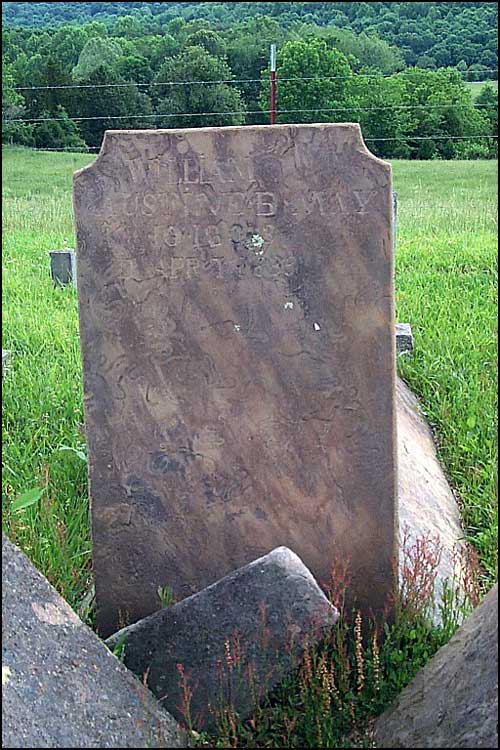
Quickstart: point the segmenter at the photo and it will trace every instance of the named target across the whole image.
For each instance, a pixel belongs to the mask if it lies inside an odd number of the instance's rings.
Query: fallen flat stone
[[[183,747],[176,723],[158,704],[154,698],[80,619],[21,551],[2,534],[2,626],[3,630],[2,659],[2,748],[162,748]]]
[[[121,630],[106,641],[110,649],[124,642],[124,664],[140,677],[146,674],[148,686],[170,712],[181,721],[186,722],[181,677],[177,665],[181,665],[192,689],[191,717],[198,728],[213,728],[216,723],[216,713],[221,707],[221,695],[233,705],[240,718],[245,718],[260,699],[269,692],[300,659],[306,640],[312,644],[337,620],[338,613],[328,601],[311,574],[298,557],[286,547],[280,547],[263,557],[236,571],[197,594]]]
[[[439,606],[445,580],[461,589],[466,561],[459,507],[437,455],[433,434],[416,396],[402,379],[398,377],[396,391],[398,450],[398,490],[400,553],[400,580],[403,570],[405,550],[415,545],[418,540],[427,540],[429,551],[440,555],[436,570],[434,620],[439,620]]]
[[[159,609],[158,586],[171,586],[177,598],[185,598],[282,544],[294,550],[320,583],[329,582],[334,552],[351,563],[352,593],[361,609],[381,615],[397,581],[394,297],[393,282],[391,166],[368,152],[357,124],[316,124],[106,132],[99,158],[74,176],[80,322],[98,629],[103,637]]]
[[[449,642],[439,651],[401,694],[393,706],[378,718],[375,724],[375,740],[379,748],[498,748],[498,586],[496,585],[458,630]]]

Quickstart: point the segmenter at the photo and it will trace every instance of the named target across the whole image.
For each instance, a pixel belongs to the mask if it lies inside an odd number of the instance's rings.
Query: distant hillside
[[[178,18],[187,20],[206,19],[220,29],[257,15],[271,16],[286,28],[298,23],[316,24],[320,26],[334,26],[360,33],[375,34],[389,44],[398,47],[407,65],[416,65],[430,69],[453,65],[482,66],[483,76],[478,66],[478,76],[495,78],[497,74],[484,71],[498,68],[498,49],[497,36],[498,14],[497,3],[488,2],[212,2],[2,2],[2,20],[7,27],[44,28],[68,23],[81,25],[94,21],[101,21],[111,28],[119,17],[134,16],[149,34],[161,32],[171,20]]]

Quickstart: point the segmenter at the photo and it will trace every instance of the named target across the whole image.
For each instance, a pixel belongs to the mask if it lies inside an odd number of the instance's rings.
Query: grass
[[[77,297],[73,287],[54,289],[49,276],[49,250],[75,246],[71,199],[72,173],[95,157],[85,154],[34,153],[22,149],[4,148],[3,171],[3,348],[13,353],[3,381],[3,527],[73,607],[92,624],[92,609],[89,605],[91,559],[86,465],[80,454],[84,451],[81,365],[78,339]],[[497,579],[497,162],[393,162],[394,184],[399,202],[396,253],[397,320],[411,323],[415,336],[415,356],[400,359],[399,371],[421,398],[429,420],[434,427],[444,467],[459,497],[467,537],[480,555],[483,591]],[[312,683],[302,687],[298,676],[268,708],[255,728],[221,727],[218,747],[231,746],[236,730],[239,742],[251,742],[250,747],[280,746],[287,731],[294,742],[315,742],[319,701],[326,698]],[[384,704],[443,641],[443,634],[412,629],[393,635],[395,640],[386,653]],[[351,684],[345,686],[346,695],[353,693],[356,722],[341,723],[340,714],[329,712],[341,726],[344,738],[348,729],[381,708],[370,699],[367,708]],[[44,488],[37,502],[16,512],[11,505],[25,490]],[[323,730],[323,746],[345,746],[329,717]],[[288,699],[305,711],[287,714],[281,707]],[[344,635],[349,643],[349,659],[355,658],[356,634]],[[353,699],[344,699],[346,710],[352,711]],[[417,632],[413,644],[408,641],[410,630]],[[341,627],[354,628],[353,622],[346,620]],[[358,747],[369,740],[360,736]],[[321,650],[310,658],[321,659]]]
[[[487,80],[485,81],[481,81],[465,82],[466,87],[470,90],[473,100],[477,99],[485,85],[489,85],[496,91],[498,91],[498,80]]]

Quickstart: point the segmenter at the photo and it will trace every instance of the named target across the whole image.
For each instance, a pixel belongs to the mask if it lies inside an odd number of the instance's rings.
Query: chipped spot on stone
[[[80,621],[68,606],[68,610],[65,611],[55,604],[51,603],[47,603],[43,605],[36,602],[33,602],[31,606],[35,614],[38,618],[41,621],[51,625],[79,625]]]
[[[294,305],[293,302],[286,302],[284,306],[285,309],[293,309]]]
[[[234,324],[234,327],[235,331],[239,332],[241,328],[241,326],[237,324]]]
[[[319,331],[321,328],[320,326],[316,321],[313,326],[315,331]]]

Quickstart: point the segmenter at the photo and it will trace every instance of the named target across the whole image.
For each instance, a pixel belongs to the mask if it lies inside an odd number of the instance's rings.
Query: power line
[[[194,80],[139,83],[136,82],[93,84],[65,84],[55,85],[11,87],[15,91],[29,91],[63,89],[100,88],[118,88],[134,86],[141,87],[199,85],[230,84],[255,83],[261,83],[263,78],[256,78],[252,79],[224,79],[209,81]],[[335,76],[277,77],[277,82],[336,80],[360,78],[389,78],[398,75],[406,71],[400,71],[396,73],[385,74],[381,73],[353,73],[349,75]],[[498,69],[485,69],[483,73],[493,73],[498,72]],[[483,81],[468,81],[465,83],[485,83],[484,79]]]
[[[421,136],[402,135],[393,137],[363,137],[363,140],[367,142],[406,141],[423,141],[446,140],[460,140],[493,139],[498,139],[498,135],[480,135],[458,136],[437,135],[433,136]],[[36,152],[44,151],[49,152],[84,153],[100,151],[100,147],[89,147],[85,150],[79,150],[74,147],[65,147],[61,148],[51,147],[40,148],[32,147],[17,146],[17,147]],[[16,146],[16,144],[3,144],[3,146],[8,145]]]
[[[32,123],[73,120],[71,121],[119,120],[144,119],[172,117],[223,116],[242,114],[246,115],[269,114],[271,110],[255,110],[251,111],[239,110],[237,111],[211,112],[167,113],[148,113],[136,115],[128,115],[124,114],[118,115],[80,116],[33,118],[19,118],[5,119],[4,122],[13,123]],[[322,112],[344,112],[398,110],[407,110],[424,109],[428,111],[434,109],[464,109],[465,105],[451,102],[450,103],[407,105],[361,106],[353,105],[346,107],[301,109],[285,109],[277,110],[277,114],[307,113]],[[479,108],[496,108],[496,104],[481,104],[472,106]]]

